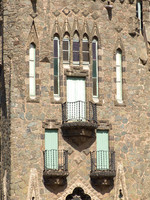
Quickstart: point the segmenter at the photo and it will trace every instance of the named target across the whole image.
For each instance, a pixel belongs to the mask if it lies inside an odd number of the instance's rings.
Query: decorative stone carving
[[[39,44],[39,42],[38,37],[35,25],[34,21],[33,20],[30,32],[28,38],[28,44],[27,42],[28,47],[33,41],[36,45],[37,48]]]
[[[38,174],[36,169],[34,168],[33,167],[30,171],[29,185],[28,188],[28,195],[27,200],[31,200],[34,196],[34,199],[39,200],[40,200],[39,183],[38,185]]]
[[[68,15],[70,12],[71,11],[67,8],[64,8],[62,12],[66,15]]]
[[[115,188],[115,196],[114,200],[120,200],[119,195],[120,197],[120,191],[123,195],[123,200],[128,200],[128,195],[126,185],[125,176],[124,172],[123,165],[122,163],[118,163],[116,175]]]
[[[80,11],[77,7],[73,9],[71,10],[76,14]]]
[[[115,30],[119,33],[123,30],[123,28],[119,26],[118,26],[114,28],[116,29]]]
[[[56,33],[60,36],[58,37],[62,37],[61,31],[58,20],[56,20],[52,31],[51,37],[52,41],[55,33],[56,35]]]
[[[87,17],[89,15],[89,11],[88,10],[84,10],[82,13],[84,17]]]
[[[82,32],[82,36],[85,32],[88,36],[89,38],[90,34],[89,27],[87,21],[84,21],[83,29]]]
[[[53,12],[54,16],[58,17],[60,14],[61,13],[57,10]]]
[[[66,19],[63,26],[63,32],[68,32],[70,34],[71,33],[71,29],[70,25],[68,21],[68,19]]]
[[[97,12],[95,12],[91,15],[94,20],[98,19],[99,18],[99,14],[98,16]]]

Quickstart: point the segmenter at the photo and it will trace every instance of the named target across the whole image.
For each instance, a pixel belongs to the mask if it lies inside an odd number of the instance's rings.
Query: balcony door
[[[68,77],[67,80],[67,115],[68,121],[71,120],[76,121],[81,120],[85,120],[86,116],[86,109],[85,92],[85,80],[84,78],[74,77]]]
[[[58,131],[56,130],[45,130],[45,168],[48,169],[58,169]]]
[[[105,170],[109,169],[109,151],[108,140],[109,142],[108,135],[108,131],[105,131],[97,130],[97,169],[100,170]]]

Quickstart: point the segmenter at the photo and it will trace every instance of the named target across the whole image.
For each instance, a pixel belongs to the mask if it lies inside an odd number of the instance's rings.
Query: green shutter
[[[48,169],[58,169],[58,131],[56,130],[45,130],[45,167]]]
[[[109,142],[108,137],[108,131],[104,131],[98,130],[97,133],[97,169],[101,170],[105,170],[109,169],[109,151],[108,140]]]

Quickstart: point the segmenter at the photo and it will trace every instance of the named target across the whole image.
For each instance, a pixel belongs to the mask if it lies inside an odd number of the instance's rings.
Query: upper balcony
[[[68,175],[68,151],[62,150],[46,150],[43,152],[44,162],[44,167],[43,176],[45,185],[65,185],[66,183],[66,178]]]
[[[91,170],[90,174],[91,180],[94,185],[113,185],[113,179],[116,175],[115,164],[115,152],[113,151],[107,152],[109,151],[93,151],[95,152],[91,152]]]
[[[73,137],[80,136],[78,142],[84,142],[80,140],[82,139],[80,138],[93,137],[95,134],[95,130],[97,127],[97,109],[96,104],[91,103],[93,102],[75,101],[77,102],[66,102],[62,104],[62,124],[61,129],[62,127],[63,136],[68,137]]]

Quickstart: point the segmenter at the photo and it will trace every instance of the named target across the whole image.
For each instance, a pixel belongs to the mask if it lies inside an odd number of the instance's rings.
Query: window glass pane
[[[29,80],[29,85],[30,85],[29,89],[30,97],[33,96],[31,97],[35,96],[35,78],[30,77]]]
[[[79,42],[73,41],[73,51],[79,51]]]
[[[68,50],[69,46],[68,48],[68,41],[63,41],[63,50]]]
[[[65,51],[63,53],[63,59],[64,61],[68,61],[69,60],[68,53],[69,52]]]
[[[93,59],[93,77],[97,77],[96,62],[95,59],[94,61]]]
[[[89,51],[89,45],[88,40],[87,42],[83,42],[83,51]]]
[[[89,52],[83,52],[83,61],[88,62],[89,62]]]
[[[58,40],[54,40],[54,56],[55,58],[58,57]]]
[[[92,43],[92,47],[93,59],[96,59],[96,43]]]
[[[58,94],[58,76],[54,76],[54,94]]]
[[[54,58],[54,75],[58,75],[58,59],[56,58]]]
[[[73,52],[73,61],[79,61],[79,52]]]
[[[93,95],[96,96],[97,96],[97,81],[96,80],[98,79],[94,78],[93,79]]]

